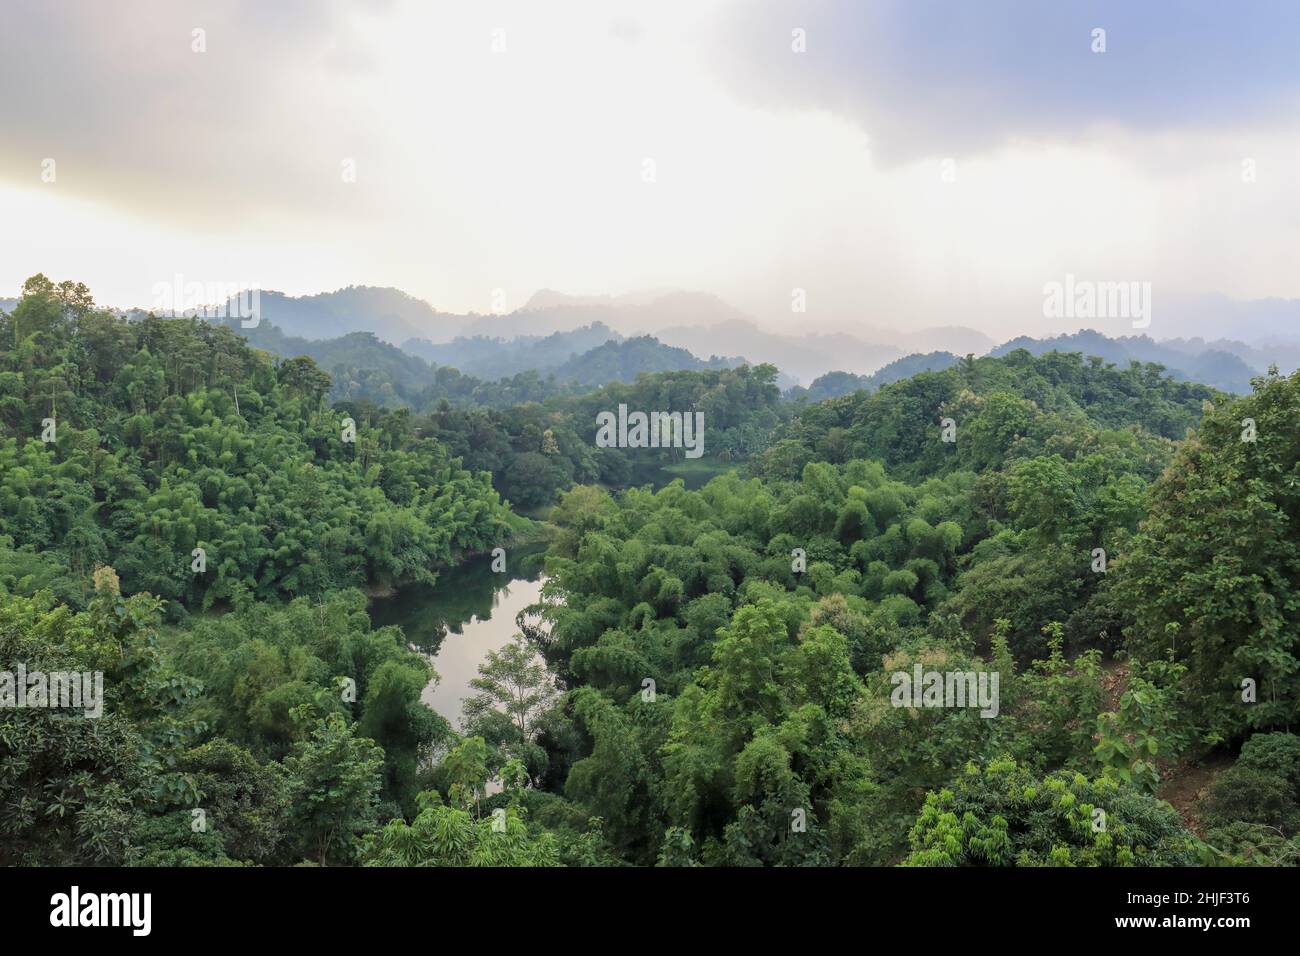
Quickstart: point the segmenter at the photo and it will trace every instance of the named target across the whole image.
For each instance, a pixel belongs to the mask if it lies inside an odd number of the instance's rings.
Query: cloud
[[[733,4],[720,19],[713,52],[720,76],[740,101],[771,109],[824,110],[853,120],[870,136],[874,156],[886,162],[969,154],[1020,141],[1069,141],[1099,130],[1156,133],[1206,127],[1290,125],[1300,98],[1300,76],[1295,55],[1300,43],[1300,5],[1286,0],[1135,2],[1124,0],[879,0],[864,2],[752,0]],[[792,51],[792,30],[805,30],[806,53]],[[1095,28],[1105,29],[1105,53],[1093,52]]]
[[[318,124],[313,99],[345,114],[352,104],[334,92],[373,62],[350,21],[385,11],[386,3],[367,3],[358,14],[342,3],[295,0],[219,4],[132,0],[107,4],[61,0],[15,0],[5,5],[5,28],[0,41],[0,128],[5,130],[0,156],[0,177],[18,186],[38,184],[42,159],[56,160],[58,189],[160,219],[200,221],[220,229],[220,216],[258,208],[273,216],[278,208],[300,211],[319,190],[338,181],[341,158],[352,154],[357,130],[347,124]]]
[[[487,311],[501,289],[510,308],[541,287],[593,292],[665,287],[708,289],[775,325],[968,324],[1040,332],[1042,284],[1065,275],[1153,281],[1159,303],[1171,289],[1215,289],[1238,297],[1300,296],[1294,261],[1300,133],[1293,129],[1295,15],[1271,3],[1238,4],[1225,24],[1212,6],[1170,1],[1129,12],[1107,0],[1018,4],[997,0],[773,4],[765,0],[574,0],[550,7],[531,0],[486,0],[480,4],[277,2],[8,0],[0,59],[0,291],[38,271],[87,281],[105,302],[137,303],[175,274],[310,293],[354,283],[399,286],[446,309]],[[790,317],[791,289],[807,290],[809,313]],[[1093,26],[1107,28],[1107,53],[1089,52]],[[57,159],[57,184],[40,181],[42,158]],[[794,27],[807,30],[807,53],[790,52]],[[206,29],[207,53],[191,52],[193,29]],[[356,159],[356,182],[341,182],[341,161]]]
[[[617,16],[611,21],[609,31],[610,36],[630,44],[634,44],[640,40],[642,33],[641,25],[633,18],[626,16]]]

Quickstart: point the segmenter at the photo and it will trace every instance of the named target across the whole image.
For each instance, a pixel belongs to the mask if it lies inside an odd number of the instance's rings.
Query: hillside
[[[618,342],[610,341],[583,354],[575,356],[553,370],[553,374],[558,381],[571,383],[584,388],[594,388],[613,382],[631,382],[644,373],[730,368],[743,364],[744,359],[713,356],[706,360],[698,358],[685,349],[666,345],[647,335]]]
[[[558,331],[546,336],[521,335],[511,339],[484,336],[460,337],[445,343],[436,343],[423,339],[412,339],[402,344],[403,350],[427,360],[430,364],[452,366],[467,374],[483,378],[502,378],[528,371],[548,372],[607,342],[621,342],[624,336],[600,322],[568,331]]]
[[[886,384],[910,377],[924,371],[937,371],[950,367],[959,361],[959,357],[951,353],[938,351],[927,354],[914,354],[895,360],[870,375],[860,375],[839,371],[827,373],[814,380],[806,389],[798,387],[789,390],[786,396],[793,399],[804,398],[810,402],[821,402],[860,390],[873,391]]]
[[[267,319],[250,329],[243,329],[238,320],[228,320],[223,326],[246,338],[253,346],[284,358],[308,356],[332,377],[331,398],[337,401],[368,401],[383,407],[401,406],[422,407],[441,398],[494,406],[538,399],[578,389],[589,389],[615,382],[632,382],[642,373],[727,368],[741,364],[743,360],[713,357],[703,361],[683,349],[670,347],[649,336],[610,342],[576,352],[572,349],[605,337],[610,331],[601,325],[526,341],[505,342],[484,338],[458,339],[442,347],[419,340],[412,347],[416,354],[384,342],[371,332],[353,332],[332,339],[317,340],[288,335]],[[435,365],[420,355],[462,359],[472,372],[448,362]]]
[[[990,355],[1001,356],[1020,348],[1038,356],[1052,351],[1097,356],[1116,365],[1126,365],[1130,362],[1155,363],[1164,366],[1176,378],[1203,383],[1236,394],[1249,393],[1251,378],[1266,370],[1253,367],[1237,355],[1227,351],[1208,347],[1200,351],[1193,351],[1185,342],[1178,347],[1142,336],[1111,338],[1092,330],[1084,330],[1074,334],[1039,339],[1020,337],[990,350]]]
[[[465,847],[492,838],[477,806],[504,813],[511,843],[483,843],[509,865],[1171,865],[1272,862],[1294,858],[1299,817],[1294,606],[1297,570],[1294,418],[1300,408],[1300,378],[1267,377],[1243,400],[1143,365],[1015,349],[1000,357],[910,356],[877,375],[878,386],[820,402],[781,402],[773,365],[646,372],[656,362],[700,363],[648,337],[603,343],[565,374],[637,377],[591,389],[528,372],[490,384],[424,362],[364,333],[314,343],[260,327],[253,338],[338,359],[336,382],[308,356],[274,358],[229,327],[153,316],[131,322],[33,276],[12,315],[0,316],[0,649],[15,660],[104,671],[113,696],[102,735],[39,712],[0,709],[0,800],[8,805],[66,792],[65,811],[0,818],[0,863],[194,864],[438,865],[463,859],[430,835],[455,826]],[[545,509],[547,600],[511,622],[521,634],[483,658],[457,730],[421,701],[433,672],[399,627],[371,627],[365,596],[433,582],[444,568],[531,531],[518,508]],[[700,415],[699,442],[611,447],[594,440],[600,414],[620,406]],[[899,678],[931,666],[975,679],[977,699],[940,707],[899,700]],[[683,464],[692,447],[712,480],[645,488],[643,467]],[[412,407],[383,408],[351,385],[411,384],[433,376]],[[1243,667],[1278,694],[1242,708],[1237,684]],[[217,827],[197,839],[184,795],[199,792]],[[351,798],[346,842],[314,814]],[[1156,794],[1180,778],[1205,781],[1171,807]],[[528,692],[520,724],[491,703],[520,699],[502,680]],[[803,808],[808,839],[788,839],[791,807]],[[357,699],[341,707],[338,675],[355,675]],[[1104,803],[1109,829],[1097,840],[1089,809]],[[114,793],[108,817],[84,793]],[[1101,661],[1124,652],[1122,682]]]
[[[411,338],[441,338],[457,334],[467,322],[466,317],[437,312],[428,303],[393,288],[354,286],[334,291],[299,297],[288,296],[278,291],[260,291],[261,318],[273,323],[287,335],[312,339],[327,339],[358,331],[370,332],[384,342],[399,343]]]

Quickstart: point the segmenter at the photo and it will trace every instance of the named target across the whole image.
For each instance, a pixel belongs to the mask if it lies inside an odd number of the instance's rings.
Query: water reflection
[[[373,601],[370,611],[373,626],[399,625],[412,645],[429,655],[440,680],[427,686],[421,698],[434,710],[458,728],[464,699],[476,693],[470,685],[486,655],[505,646],[518,630],[515,621],[518,612],[539,600],[544,579],[540,572],[541,546],[507,553],[507,573],[491,571],[491,557],[480,558],[440,574],[435,586],[416,585],[402,589],[395,597]]]

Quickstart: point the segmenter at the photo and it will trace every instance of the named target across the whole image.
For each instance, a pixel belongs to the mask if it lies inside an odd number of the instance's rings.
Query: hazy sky
[[[240,282],[300,295],[354,284],[395,285],[445,310],[489,312],[497,288],[512,309],[541,287],[586,294],[669,287],[712,291],[770,324],[802,329],[968,324],[997,335],[1043,331],[1043,285],[1071,273],[1084,279],[1151,281],[1154,336],[1178,334],[1161,323],[1161,296],[1213,290],[1243,299],[1300,295],[1300,2],[908,1],[779,2],[772,0],[437,2],[250,2],[5,0],[0,55],[0,297],[35,272],[87,281],[101,303],[147,306],[158,281]],[[807,314],[790,313],[794,288],[806,290]],[[1105,29],[1105,53],[1093,52],[1095,27]]]

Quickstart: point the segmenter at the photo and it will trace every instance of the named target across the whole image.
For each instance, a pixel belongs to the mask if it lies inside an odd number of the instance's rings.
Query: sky
[[[118,0],[5,0],[0,60],[0,297],[13,296],[34,272],[87,282],[101,304],[149,307],[155,286],[177,277],[307,294],[353,285],[393,285],[451,312],[518,308],[541,287],[588,295],[674,287],[714,293],[773,327],[799,331],[967,325],[1001,338],[1096,324],[1044,317],[1044,284],[1065,280],[1150,282],[1152,335],[1176,336],[1176,317],[1159,305],[1186,294],[1219,293],[1241,300],[1300,295],[1300,2],[953,0],[708,0],[505,2]]]

